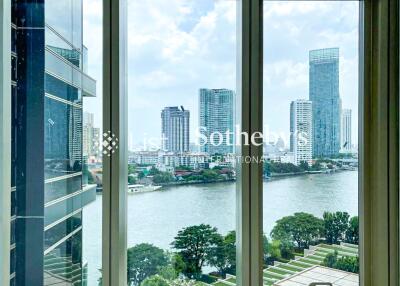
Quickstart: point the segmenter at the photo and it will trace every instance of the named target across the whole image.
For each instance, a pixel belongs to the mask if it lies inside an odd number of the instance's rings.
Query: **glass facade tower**
[[[207,138],[207,142],[201,142],[201,151],[213,154],[222,154],[233,153],[234,149],[234,103],[235,99],[234,95],[234,91],[227,89],[200,89],[199,94],[199,111],[200,133]]]
[[[309,54],[309,98],[312,102],[313,112],[313,157],[328,157],[338,155],[340,148],[340,124],[341,120],[340,115],[341,103],[339,93],[339,48],[325,48],[327,49],[312,50]]]
[[[85,285],[85,264],[82,260],[82,207],[95,199],[95,185],[84,185],[82,178],[82,103],[83,96],[96,96],[96,81],[84,73],[82,34],[82,0],[36,1],[22,1],[12,0],[12,7],[12,111],[12,183],[11,256],[10,285]]]

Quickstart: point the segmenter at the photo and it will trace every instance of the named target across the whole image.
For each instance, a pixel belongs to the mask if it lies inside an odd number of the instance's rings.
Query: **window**
[[[300,272],[313,267],[315,271],[306,276],[317,282],[326,279],[318,276],[318,265],[358,274],[349,278],[357,285],[359,269],[358,250],[358,120],[358,75],[359,3],[355,1],[317,2],[269,1],[264,3],[264,113],[263,120],[266,137],[264,141],[264,190],[263,225],[265,238],[264,255],[264,277],[278,285],[298,285],[294,281],[301,281]]]
[[[171,2],[151,0],[147,1],[128,1],[128,148],[129,152],[127,209],[128,232],[128,285],[150,285],[151,281],[183,284],[185,280],[202,281],[208,284],[231,277],[236,271],[236,183],[235,139],[236,109],[236,4],[232,1],[177,1]],[[235,283],[235,278],[230,278],[231,282]]]
[[[398,197],[398,4],[392,1],[332,1],[299,2],[287,1],[153,0],[149,1],[73,0],[28,3],[10,0],[0,2],[0,208],[1,212],[0,275],[0,285],[129,285],[147,286],[156,283],[167,285],[294,285],[326,280],[341,273],[340,284],[389,285],[397,283],[399,238]]]

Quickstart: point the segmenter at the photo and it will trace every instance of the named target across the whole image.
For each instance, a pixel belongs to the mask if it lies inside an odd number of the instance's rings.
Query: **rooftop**
[[[319,266],[315,266],[305,270],[294,275],[290,277],[279,281],[272,285],[277,286],[298,286],[309,285],[314,282],[327,282],[332,283],[333,286],[359,286],[359,276],[356,274],[325,267]]]

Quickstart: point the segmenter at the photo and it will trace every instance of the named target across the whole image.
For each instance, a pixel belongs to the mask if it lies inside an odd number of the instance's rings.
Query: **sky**
[[[129,149],[143,145],[144,138],[161,137],[161,110],[167,106],[183,106],[190,111],[191,141],[194,141],[194,130],[198,125],[198,89],[203,88],[226,88],[235,90],[236,80],[236,2],[232,0],[128,0],[128,83]],[[269,132],[289,137],[289,119],[290,101],[298,99],[308,99],[308,56],[309,50],[321,48],[340,47],[340,93],[343,108],[350,108],[353,112],[353,142],[357,142],[358,72],[358,2],[343,1],[323,2],[310,1],[302,2],[289,1],[277,2],[269,1],[264,3],[264,123]],[[102,55],[101,0],[84,0],[84,42],[89,50],[89,74],[97,79],[97,99],[85,99],[84,110],[95,114],[95,124],[101,127],[101,67]]]

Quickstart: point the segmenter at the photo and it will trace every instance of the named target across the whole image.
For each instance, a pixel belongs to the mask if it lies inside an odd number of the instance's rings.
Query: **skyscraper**
[[[352,113],[351,109],[343,109],[342,112],[342,117],[341,138],[341,147],[342,151],[346,152],[350,152],[352,149]]]
[[[82,153],[84,157],[87,157],[94,156],[98,155],[99,137],[100,130],[99,129],[94,127],[94,116],[93,114],[88,112],[84,112],[83,115],[83,142]]]
[[[163,150],[167,151],[178,152],[189,152],[189,126],[190,112],[184,109],[182,105],[180,108],[175,106],[173,107],[166,107],[161,111],[162,126]]]
[[[201,151],[210,153],[211,154],[225,154],[234,152],[234,102],[235,100],[234,91],[227,89],[200,89],[199,94],[199,113],[200,133],[207,137],[207,142],[201,142]],[[225,135],[229,132],[228,136]]]
[[[330,157],[338,154],[340,149],[340,113],[341,103],[339,93],[339,48],[325,48],[327,49],[312,50],[309,54],[309,98],[312,102],[313,118],[313,157]]]
[[[303,161],[307,162],[311,167],[312,161],[312,102],[308,100],[297,100],[291,102],[290,109],[290,149],[294,156],[294,162],[297,166]]]
[[[83,97],[96,95],[96,81],[88,76],[83,70],[83,59],[85,51],[82,41],[82,0],[70,1],[20,1],[12,0],[12,23],[11,27],[12,41],[11,53],[12,69],[12,179],[10,262],[10,285],[85,285],[85,267],[82,261],[82,207],[95,198],[95,185],[84,185],[82,178],[82,117]]]

